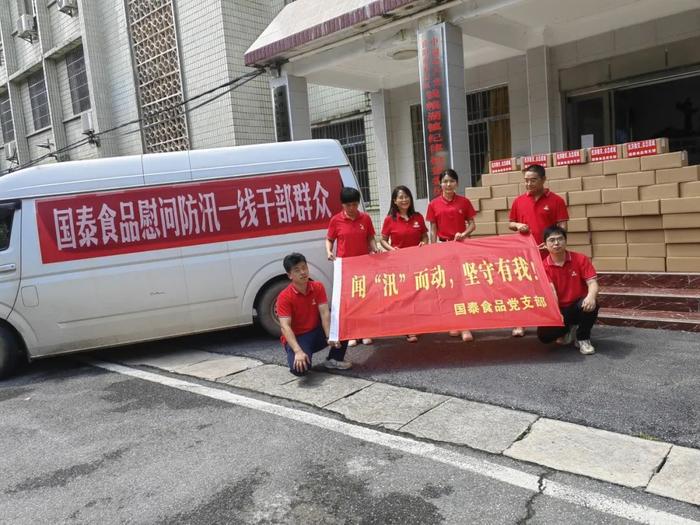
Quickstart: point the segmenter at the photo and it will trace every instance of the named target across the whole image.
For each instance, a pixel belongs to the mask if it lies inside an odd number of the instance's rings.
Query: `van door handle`
[[[0,273],[2,273],[11,272],[16,270],[16,264],[12,263],[1,265],[0,266]]]

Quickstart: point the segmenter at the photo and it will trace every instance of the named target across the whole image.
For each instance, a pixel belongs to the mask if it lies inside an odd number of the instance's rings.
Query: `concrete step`
[[[602,307],[599,312],[598,322],[605,325],[626,326],[696,332],[700,333],[700,312],[684,312],[661,310],[645,310],[626,308],[608,308]]]
[[[618,308],[638,310],[651,310],[675,312],[700,312],[700,289],[668,288],[634,287],[618,286],[602,286],[600,291],[599,300],[602,308]]]

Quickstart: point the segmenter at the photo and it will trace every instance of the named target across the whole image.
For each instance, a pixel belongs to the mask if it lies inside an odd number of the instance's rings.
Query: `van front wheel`
[[[281,334],[281,330],[278,317],[275,308],[277,297],[282,290],[288,286],[289,282],[280,280],[272,283],[264,289],[260,296],[257,306],[257,322],[264,330],[274,337],[279,337]]]
[[[0,324],[0,379],[8,377],[15,372],[20,362],[21,352],[17,339],[13,333],[5,327]]]

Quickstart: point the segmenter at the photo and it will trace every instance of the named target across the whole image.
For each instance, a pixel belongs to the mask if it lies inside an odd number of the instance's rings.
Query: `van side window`
[[[3,251],[7,249],[9,245],[13,218],[14,214],[14,210],[0,209],[0,251]]]

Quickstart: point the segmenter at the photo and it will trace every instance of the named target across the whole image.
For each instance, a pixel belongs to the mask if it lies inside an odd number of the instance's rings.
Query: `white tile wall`
[[[80,25],[78,16],[70,16],[59,11],[55,3],[48,7],[49,17],[53,39],[53,47],[61,47],[66,43],[73,41],[80,36]]]
[[[330,120],[342,117],[356,111],[365,111],[370,109],[370,104],[369,95],[362,91],[343,89],[332,87],[309,84],[309,108],[310,118],[312,123]]]
[[[14,37],[17,60],[18,71],[28,68],[40,62],[41,60],[41,51],[38,39],[34,39],[33,43],[30,43],[18,37]]]
[[[95,158],[98,156],[97,151],[97,146],[90,144],[86,144],[71,150],[67,154],[69,160],[83,160]],[[67,140],[68,144],[72,144],[84,139],[85,137],[82,132],[81,122],[79,118],[66,122],[65,127]]]
[[[28,140],[30,155],[31,159],[36,159],[44,156],[48,153],[47,149],[39,147],[38,144],[46,144],[48,139],[52,144],[56,144],[50,129],[48,129],[43,132],[30,136]],[[41,164],[57,162],[53,157],[48,157],[40,162]]]

